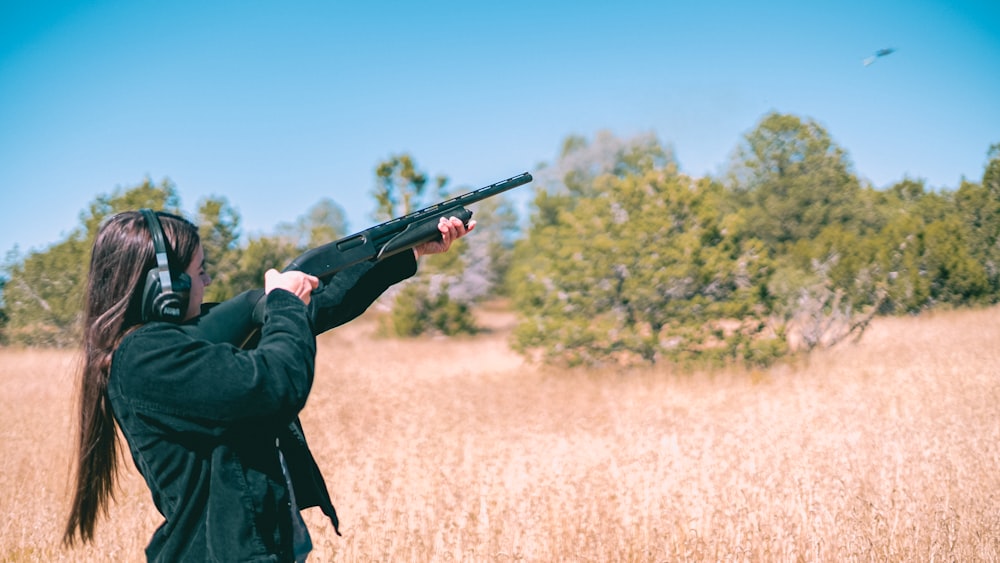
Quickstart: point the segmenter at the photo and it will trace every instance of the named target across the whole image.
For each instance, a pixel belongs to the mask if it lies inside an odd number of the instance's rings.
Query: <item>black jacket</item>
[[[114,354],[108,388],[110,405],[129,446],[134,462],[149,486],[155,505],[165,519],[146,548],[149,561],[292,561],[290,499],[279,462],[277,443],[287,462],[299,509],[319,505],[336,529],[339,523],[321,474],[310,452],[297,417],[308,397],[313,379],[316,334],[350,320],[365,310],[387,287],[415,273],[415,259],[408,252],[375,264],[360,264],[339,274],[314,295],[308,309],[292,294],[278,289],[266,296],[265,320],[256,349],[247,350],[198,338],[178,324],[149,323],[126,335]]]

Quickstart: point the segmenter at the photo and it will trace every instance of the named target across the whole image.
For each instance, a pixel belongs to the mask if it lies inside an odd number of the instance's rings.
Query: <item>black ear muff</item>
[[[186,313],[191,282],[190,277],[184,272],[174,273],[171,267],[164,234],[158,218],[152,210],[144,208],[140,210],[146,220],[153,243],[157,266],[147,272],[142,298],[142,322],[160,321],[179,322],[183,320]]]

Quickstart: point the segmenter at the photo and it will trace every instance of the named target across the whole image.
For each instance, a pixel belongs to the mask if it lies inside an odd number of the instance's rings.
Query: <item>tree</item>
[[[5,333],[11,342],[29,345],[52,346],[67,346],[77,343],[81,334],[79,322],[92,242],[102,221],[114,213],[146,207],[179,212],[179,199],[174,185],[166,179],[157,186],[147,179],[140,184],[129,189],[119,188],[108,194],[99,195],[80,216],[81,225],[72,231],[67,238],[44,249],[13,258],[7,268],[8,280],[4,289],[4,299],[8,321]]]
[[[564,140],[558,160],[551,166],[544,166],[535,175],[535,186],[553,196],[568,195],[573,198],[597,195],[594,191],[594,181],[600,176],[609,174],[621,177],[651,169],[663,168],[670,164],[676,164],[672,149],[664,146],[656,136],[650,133],[642,134],[627,138],[620,138],[608,131],[599,131],[592,140],[576,135],[571,135]]]
[[[779,251],[782,246],[815,238],[825,226],[856,224],[861,215],[860,184],[853,174],[846,153],[834,144],[826,130],[814,121],[804,121],[795,116],[772,113],[765,117],[737,148],[729,173],[729,188],[747,210],[747,225],[752,235]]]
[[[884,197],[869,188],[863,188],[853,173],[846,152],[834,143],[829,133],[815,121],[771,112],[738,145],[727,175],[728,201],[743,217],[744,236],[762,240],[775,265],[768,290],[779,328],[792,340],[803,342],[806,348],[838,342],[851,333],[860,333],[885,303],[889,273],[873,264],[875,248],[866,243],[884,227],[889,217]]]
[[[236,267],[232,274],[229,284],[237,294],[248,289],[258,288],[263,286],[265,272],[271,268],[280,268],[282,264],[286,264],[297,256],[298,250],[295,245],[284,237],[263,235],[250,238],[243,249],[239,252]]]
[[[901,212],[894,217],[870,243],[874,248],[872,261],[885,275],[885,299],[880,312],[890,314],[917,313],[930,305],[930,289],[931,281],[926,274],[923,242],[925,238],[926,226],[924,219],[912,213]]]
[[[344,209],[330,198],[323,198],[307,210],[305,214],[298,217],[295,222],[290,223],[286,222],[279,224],[277,229],[280,236],[287,237],[299,250],[304,251],[340,239],[347,235],[348,223]]]
[[[518,243],[511,284],[515,307],[522,319],[515,332],[515,345],[522,350],[539,350],[548,360],[570,364],[653,362],[666,359],[677,361],[732,361],[766,362],[780,343],[763,336],[767,311],[760,304],[768,263],[760,241],[735,236],[727,217],[720,213],[721,187],[706,179],[697,181],[678,173],[673,163],[661,167],[663,150],[655,143],[646,143],[644,149],[617,153],[625,162],[602,167],[613,172],[598,175],[588,185],[578,184],[567,193],[538,192],[535,202],[537,210],[526,238]]]
[[[775,261],[775,271],[771,278],[768,291],[773,297],[773,321],[782,333],[786,335],[794,348],[810,350],[818,346],[832,346],[853,335],[859,336],[882,307],[887,297],[885,272],[874,260],[875,249],[870,243],[870,239],[840,225],[829,225],[820,232],[815,239],[798,241],[788,256],[782,257]]]
[[[69,346],[79,341],[80,332],[79,321],[85,277],[88,267],[85,260],[89,255],[90,245],[78,232],[66,240],[52,245],[44,250],[31,252],[8,268],[8,279],[4,288],[4,300],[8,321],[5,331],[7,340],[14,343],[33,346]]]
[[[3,297],[3,292],[8,278],[0,276],[0,345],[7,343],[6,328],[8,319],[7,310]]]
[[[109,194],[98,195],[88,206],[87,210],[81,214],[81,220],[83,224],[84,236],[87,241],[92,241],[95,236],[100,225],[105,218],[116,213],[144,208],[166,211],[181,215],[180,200],[175,184],[168,179],[163,179],[157,187],[148,177],[139,185],[129,188],[118,187]]]
[[[278,223],[276,236],[261,235],[250,239],[243,247],[239,245],[239,234],[240,215],[224,198],[210,198],[202,202],[199,213],[199,223],[202,239],[213,280],[212,284],[206,288],[206,301],[222,301],[249,289],[262,286],[264,272],[272,267],[280,269],[306,250],[342,238],[346,233],[346,222],[344,210],[329,198],[321,199],[293,222]]]
[[[411,155],[405,154],[391,156],[388,160],[381,162],[376,166],[376,185],[372,192],[376,200],[376,208],[373,216],[376,221],[386,221],[413,211],[422,207],[424,194],[428,181],[427,173],[417,170],[417,165]],[[435,178],[435,196],[439,198],[448,181],[447,177],[440,175]]]
[[[989,280],[985,267],[972,256],[967,242],[963,237],[962,225],[956,217],[931,223],[927,227],[924,240],[925,252],[925,267],[931,280],[930,297],[934,302],[947,303],[953,305],[966,305],[986,302],[989,294]]]
[[[209,197],[202,200],[198,206],[197,223],[208,269],[213,281],[206,289],[204,298],[206,302],[221,302],[234,296],[240,292],[239,288],[234,287],[233,280],[237,273],[240,255],[242,251],[239,244],[241,218],[238,211],[230,205],[226,197]]]
[[[994,144],[988,152],[989,160],[985,168],[981,184],[964,181],[954,195],[955,206],[964,236],[973,260],[982,265],[988,280],[990,294],[997,294],[1000,290],[1000,144]]]
[[[461,291],[468,288],[459,282],[465,269],[464,251],[468,248],[459,241],[447,254],[424,257],[420,273],[402,286],[389,291],[388,296],[393,302],[388,331],[399,336],[412,336],[435,332],[448,335],[476,332],[476,328],[468,312],[473,296]],[[384,221],[409,213],[423,206],[428,175],[419,169],[414,159],[408,153],[391,157],[376,166],[376,186],[373,192],[376,202],[375,219]],[[440,174],[435,180],[435,198],[442,199],[448,178]]]
[[[994,199],[1000,200],[1000,143],[992,144],[987,152],[988,161],[983,174],[982,184],[991,194]]]
[[[437,333],[447,336],[463,334],[473,334],[479,330],[472,318],[469,303],[450,298],[447,286],[437,287],[432,283],[411,283],[404,286],[398,294],[391,315],[393,333],[398,336],[413,337],[429,333]]]

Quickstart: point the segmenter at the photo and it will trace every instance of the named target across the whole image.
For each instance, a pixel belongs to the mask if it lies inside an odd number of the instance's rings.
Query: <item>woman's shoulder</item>
[[[173,392],[162,387],[206,374],[212,375],[213,367],[226,368],[233,367],[218,359],[233,357],[232,347],[225,344],[216,344],[195,338],[183,331],[181,325],[163,322],[153,322],[134,329],[123,338],[113,354],[108,386],[125,395],[134,396],[157,395],[164,392]]]
[[[122,339],[114,352],[112,366],[132,368],[136,366],[147,367],[160,361],[169,359],[179,349],[189,347],[194,339],[182,331],[179,325],[165,322],[153,322],[138,327],[128,332]]]
[[[118,350],[129,347],[137,342],[144,342],[148,340],[153,339],[158,341],[171,338],[182,337],[184,334],[179,325],[174,323],[166,322],[151,322],[136,327],[126,332],[119,345]]]

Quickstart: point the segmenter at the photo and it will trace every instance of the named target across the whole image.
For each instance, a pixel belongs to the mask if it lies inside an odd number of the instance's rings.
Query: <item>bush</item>
[[[390,330],[395,336],[410,337],[426,334],[442,334],[448,336],[471,334],[478,332],[468,305],[448,296],[447,286],[443,286],[439,291],[434,292],[428,283],[422,283],[418,281],[403,288],[397,296],[390,318],[392,326]]]

